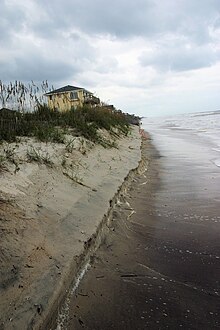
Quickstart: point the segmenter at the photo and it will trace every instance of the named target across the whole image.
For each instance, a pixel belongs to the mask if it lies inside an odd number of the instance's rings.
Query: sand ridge
[[[138,127],[133,127],[131,134],[117,141],[118,147],[109,149],[91,143],[80,137],[75,138],[68,146],[57,144],[34,142],[29,138],[14,146],[13,161],[5,165],[7,170],[1,171],[0,176],[0,232],[1,238],[0,249],[0,274],[1,278],[0,287],[1,292],[0,311],[0,324],[3,329],[21,329],[37,328],[45,317],[52,304],[57,300],[63,289],[67,285],[71,275],[78,266],[87,243],[96,232],[99,225],[109,208],[110,202],[130,171],[138,166],[141,156],[141,139]],[[34,150],[39,157],[38,161],[31,160],[30,156],[35,157]]]

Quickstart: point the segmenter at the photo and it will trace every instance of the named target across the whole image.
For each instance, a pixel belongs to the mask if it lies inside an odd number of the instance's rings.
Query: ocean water
[[[158,135],[162,131],[166,131],[175,132],[175,134],[187,134],[202,141],[200,142],[210,146],[210,150],[214,151],[216,155],[215,159],[213,160],[216,166],[220,167],[220,109],[219,111],[205,112],[186,114],[179,115],[166,117],[148,118],[147,117],[142,119],[142,128],[149,132],[153,137]]]

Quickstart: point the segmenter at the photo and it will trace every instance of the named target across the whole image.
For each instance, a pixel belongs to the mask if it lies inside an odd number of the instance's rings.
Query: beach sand
[[[3,145],[0,152],[7,149],[12,161],[3,165],[0,174],[0,233],[1,237],[0,250],[0,288],[1,292],[0,307],[0,329],[23,329],[48,328],[50,320],[59,307],[71,282],[75,279],[82,266],[93,252],[101,240],[96,237],[104,225],[108,224],[108,216],[116,195],[130,171],[138,167],[141,157],[141,136],[138,127],[134,127],[130,136],[118,139],[118,148],[107,149],[90,143],[84,139],[79,137],[74,139],[67,147],[61,144],[37,143],[30,139],[23,139],[19,144]],[[34,156],[39,158],[34,162]]]
[[[209,146],[205,148],[203,140],[192,139],[188,132],[179,134],[170,133],[165,129],[152,136],[152,139],[143,144],[143,158],[146,157],[147,169],[135,177],[115,209],[112,224],[113,229],[97,251],[89,270],[85,275],[77,289],[73,292],[62,316],[59,320],[57,329],[118,329],[122,330],[131,329],[219,329],[220,322],[219,307],[219,198],[220,173],[218,169],[209,159],[208,154]],[[200,152],[195,154],[195,146]]]

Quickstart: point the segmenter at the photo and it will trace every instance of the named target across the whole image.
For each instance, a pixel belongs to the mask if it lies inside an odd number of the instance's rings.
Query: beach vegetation
[[[47,82],[43,82],[41,86],[41,92],[33,82],[27,87],[20,82],[10,83],[8,87],[4,85],[0,81],[0,100],[3,106],[7,105],[9,100],[12,104],[14,99],[18,100],[17,108],[12,111],[5,108],[4,111],[0,111],[0,141],[14,142],[18,138],[22,136],[33,137],[40,141],[45,142],[65,143],[65,134],[71,134],[77,136],[81,135],[91,142],[101,144],[104,148],[112,147],[116,147],[116,143],[111,141],[118,138],[122,135],[128,135],[130,131],[130,123],[134,120],[133,115],[129,115],[124,113],[120,110],[104,105],[93,106],[89,105],[85,105],[77,108],[73,108],[69,111],[63,112],[48,107],[43,98],[38,95],[45,93],[48,86]],[[104,129],[109,133],[110,138],[105,137],[99,132]],[[32,111],[27,106],[27,99],[32,106]],[[74,147],[70,144],[66,146],[69,150]]]
[[[9,143],[4,143],[1,149],[0,160],[0,170],[7,170],[7,165],[10,163],[14,165],[15,167],[15,172],[16,172],[20,169],[19,166],[18,160],[16,158],[15,151],[17,146],[11,146],[11,144]]]
[[[6,169],[6,159],[4,155],[0,155],[0,172]]]
[[[38,163],[39,164],[44,164],[52,167],[53,163],[51,160],[50,156],[48,152],[45,152],[39,148],[37,149],[33,147],[32,147],[27,150],[27,160],[31,162],[33,161]]]
[[[73,138],[67,142],[65,146],[65,148],[68,153],[72,153],[75,148],[74,144],[75,138]]]

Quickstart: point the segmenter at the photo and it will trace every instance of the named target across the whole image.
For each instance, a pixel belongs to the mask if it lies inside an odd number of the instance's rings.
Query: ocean
[[[156,140],[158,135],[162,132],[166,131],[170,133],[174,132],[176,136],[186,134],[192,138],[192,140],[198,139],[202,144],[209,145],[210,149],[213,155],[211,160],[216,166],[220,167],[220,110],[216,111],[205,112],[185,114],[173,116],[166,117],[148,118],[147,117],[142,119],[142,128],[149,132]]]

